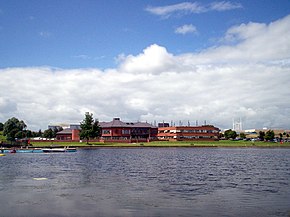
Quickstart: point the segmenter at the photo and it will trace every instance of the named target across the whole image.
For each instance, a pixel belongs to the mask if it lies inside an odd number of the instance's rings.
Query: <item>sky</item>
[[[83,120],[85,112],[89,112],[100,121],[109,121],[118,116],[124,121],[146,121],[150,123],[166,122],[185,125],[189,124],[211,124],[223,129],[232,128],[233,120],[242,120],[243,129],[279,128],[290,129],[290,0],[270,0],[213,1],[209,0],[192,1],[170,0],[165,1],[125,0],[49,0],[0,0],[0,122],[4,123],[12,116],[24,121],[30,130],[45,130],[49,124],[70,123],[78,123]]]

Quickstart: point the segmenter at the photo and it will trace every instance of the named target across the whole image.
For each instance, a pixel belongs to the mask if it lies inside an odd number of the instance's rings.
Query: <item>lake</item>
[[[104,149],[80,150],[74,153],[26,153],[8,154],[0,159],[0,217],[41,216],[127,216],[234,216],[290,216],[290,149],[222,148],[112,148]]]

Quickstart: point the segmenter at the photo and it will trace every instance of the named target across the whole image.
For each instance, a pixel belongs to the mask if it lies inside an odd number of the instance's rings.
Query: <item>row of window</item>
[[[181,133],[184,133],[182,132],[187,133],[218,133],[218,131],[216,130],[180,130]]]
[[[207,138],[205,139],[214,138],[211,136],[181,136],[178,138],[183,139],[198,139],[199,138],[204,139]]]
[[[179,137],[175,136],[162,136],[164,137],[159,137],[159,139],[212,139],[215,137],[211,136],[177,136]]]
[[[123,140],[136,139],[134,140],[139,139],[144,139],[142,140],[147,139],[150,137],[144,136],[139,136],[133,137],[129,138],[131,137],[113,136],[111,137],[102,137],[102,139],[107,140]],[[151,138],[155,139],[153,138],[157,139],[155,137],[151,137]]]
[[[123,129],[122,132],[123,135],[127,134],[125,135],[127,135],[131,133],[132,132],[128,129]],[[103,131],[102,129],[102,134],[105,135],[111,134],[111,130],[108,130],[104,129]],[[114,131],[115,133],[119,133],[120,132],[119,129],[115,129]]]
[[[169,133],[218,133],[218,131],[216,130],[181,130],[177,131],[169,131]],[[163,130],[165,131],[161,130],[163,131],[158,131],[158,133],[168,133],[168,130]]]
[[[130,129],[122,129],[122,135],[130,135],[132,131],[132,134],[148,134],[149,132],[149,130],[147,129],[135,129],[131,131]],[[105,129],[103,130],[102,131],[102,135],[110,135],[112,130]],[[120,133],[120,129],[114,129],[113,132],[117,134]]]

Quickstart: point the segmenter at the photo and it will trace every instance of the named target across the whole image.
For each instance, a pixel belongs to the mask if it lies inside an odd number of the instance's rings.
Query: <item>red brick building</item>
[[[68,141],[66,140],[73,141],[79,141],[80,139],[79,132],[81,131],[78,129],[74,129],[68,128],[66,129],[65,129],[61,131],[56,133],[56,140],[64,140]]]
[[[205,125],[203,126],[184,126],[166,127],[162,127],[158,128],[158,134],[157,136],[159,140],[173,141],[177,141],[198,140],[217,140],[219,139],[219,135],[220,129],[215,127],[211,125]]]
[[[109,122],[101,122],[99,123],[101,130],[101,135],[99,139],[102,142],[122,142],[126,143],[141,142],[148,142],[157,140],[174,141],[199,140],[219,140],[219,135],[220,129],[215,127],[211,125],[195,126],[180,126],[170,127],[168,123],[167,125],[163,124],[162,127],[156,127],[148,123],[142,122],[124,122],[119,119],[121,118],[115,118]],[[79,134],[80,130],[79,126],[72,126],[57,133],[56,138],[57,140],[70,141],[79,141],[80,139]]]
[[[100,122],[101,132],[101,140],[105,142],[148,142],[152,140],[156,140],[157,136],[158,128],[148,123],[142,122],[123,122],[118,118],[114,118],[112,121],[108,122]]]

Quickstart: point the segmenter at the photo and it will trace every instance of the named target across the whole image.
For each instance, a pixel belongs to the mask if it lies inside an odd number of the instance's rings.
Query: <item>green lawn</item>
[[[256,142],[248,141],[234,141],[222,140],[220,141],[198,141],[176,142],[164,142],[162,141],[146,143],[100,143],[94,142],[89,144],[89,145],[84,142],[83,143],[77,142],[32,142],[33,147],[59,146],[82,147],[290,147],[290,142],[284,143],[283,144],[272,142],[264,142],[254,141]]]
[[[290,141],[282,144],[273,142],[266,142],[254,141],[256,142],[248,141],[239,141],[221,140],[219,141],[181,141],[175,142],[159,141],[147,143],[103,143],[93,142],[88,145],[86,142],[53,142],[55,141],[41,142],[33,141],[32,144],[33,147],[44,147],[55,146],[86,147],[290,147]],[[7,139],[3,135],[3,131],[0,131],[0,141],[4,141]]]

